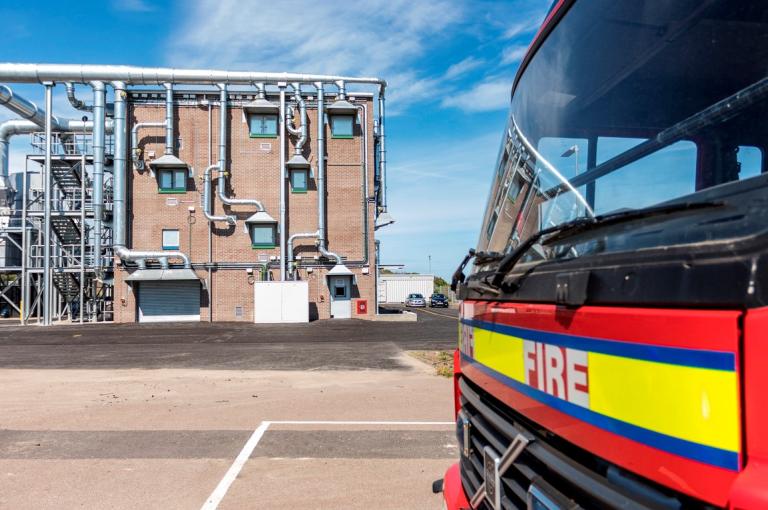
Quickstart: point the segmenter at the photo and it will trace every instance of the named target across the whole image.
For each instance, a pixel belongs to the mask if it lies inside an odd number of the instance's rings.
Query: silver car
[[[410,307],[426,307],[426,301],[423,295],[418,293],[410,293],[405,301],[405,306]]]

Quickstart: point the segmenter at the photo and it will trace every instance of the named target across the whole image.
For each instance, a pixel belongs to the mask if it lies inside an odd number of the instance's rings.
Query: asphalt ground
[[[451,349],[455,346],[456,322],[454,310],[420,310],[418,323],[327,321],[295,326],[260,326],[248,324],[86,325],[45,328],[2,326],[0,334],[0,509],[95,508],[226,508],[441,509],[440,497],[431,493],[431,485],[457,457],[453,428],[452,382],[404,353],[409,349]]]

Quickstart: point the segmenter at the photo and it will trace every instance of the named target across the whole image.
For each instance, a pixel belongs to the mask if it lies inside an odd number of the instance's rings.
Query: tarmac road
[[[418,322],[372,322],[359,320],[323,321],[294,325],[260,325],[244,323],[95,324],[42,327],[3,326],[0,330],[0,368],[57,368],[66,369],[89,368],[141,368],[145,369],[183,368],[258,370],[327,370],[402,369],[407,367],[397,357],[404,350],[446,350],[456,348],[456,311],[451,309],[417,309]]]

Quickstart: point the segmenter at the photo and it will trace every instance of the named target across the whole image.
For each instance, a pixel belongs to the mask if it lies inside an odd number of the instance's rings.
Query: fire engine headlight
[[[466,457],[469,457],[471,450],[471,443],[469,434],[470,430],[470,422],[469,418],[463,409],[458,412],[456,426],[456,435],[458,444],[462,454]]]

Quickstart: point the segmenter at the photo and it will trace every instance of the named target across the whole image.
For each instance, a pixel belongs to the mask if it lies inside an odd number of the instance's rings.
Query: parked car
[[[405,301],[405,307],[426,307],[426,301],[423,295],[418,293],[410,293]]]
[[[433,293],[430,298],[430,307],[443,307],[447,308],[449,305],[448,298],[443,294],[437,293]]]

